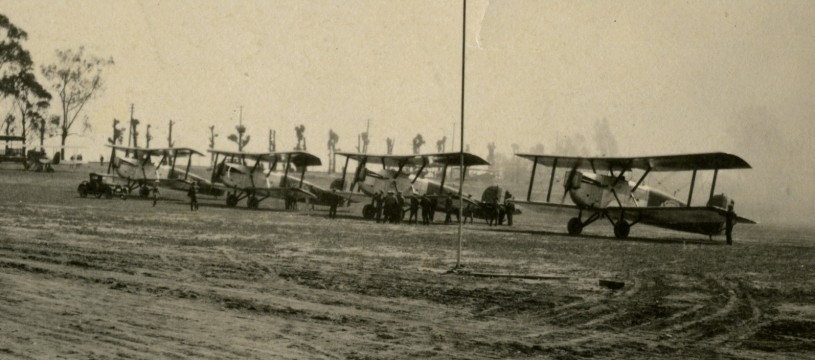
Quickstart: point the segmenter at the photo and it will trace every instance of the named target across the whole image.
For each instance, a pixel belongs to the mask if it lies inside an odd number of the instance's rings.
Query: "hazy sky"
[[[815,211],[813,199],[815,110],[815,10],[810,1],[474,1],[468,1],[465,135],[472,152],[487,155],[486,143],[496,141],[499,152],[511,153],[510,143],[519,143],[523,151],[540,142],[551,152],[555,143],[580,132],[592,142],[595,123],[606,118],[622,155],[659,154],[682,152],[725,151],[740,155],[753,165],[753,170],[722,175],[721,189],[736,195],[746,211],[804,220]],[[117,63],[105,73],[106,90],[86,108],[95,132],[85,139],[73,138],[69,143],[85,146],[90,157],[98,157],[113,119],[128,120],[130,103],[136,105],[136,117],[153,125],[154,145],[166,145],[167,119],[177,120],[175,143],[205,150],[209,125],[217,126],[219,148],[236,148],[224,138],[235,129],[240,105],[252,139],[248,150],[264,150],[269,127],[278,131],[278,149],[291,149],[296,143],[294,127],[304,123],[309,150],[325,159],[328,128],[338,132],[342,150],[354,150],[357,135],[371,119],[371,152],[385,152],[385,137],[396,137],[395,153],[410,153],[410,140],[419,132],[428,140],[423,150],[432,151],[436,141],[446,134],[449,147],[459,120],[461,37],[461,2],[440,0],[370,1],[302,1],[25,1],[0,1],[0,11],[30,34],[26,45],[38,64],[54,61],[54,49],[85,46],[88,52],[113,59]]]

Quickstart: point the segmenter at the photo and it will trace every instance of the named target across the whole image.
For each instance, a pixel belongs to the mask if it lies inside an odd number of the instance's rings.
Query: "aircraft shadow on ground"
[[[713,241],[706,239],[693,239],[671,238],[656,238],[634,237],[628,237],[624,239],[620,239],[610,236],[583,234],[574,236],[559,232],[540,230],[503,229],[495,228],[482,229],[482,230],[503,233],[524,234],[542,236],[554,236],[580,238],[617,241],[662,244],[688,244],[714,246],[722,246],[726,243],[718,241]]]

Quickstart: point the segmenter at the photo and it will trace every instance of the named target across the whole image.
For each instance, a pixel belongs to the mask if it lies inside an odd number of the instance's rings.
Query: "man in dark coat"
[[[396,197],[393,192],[394,191],[389,191],[387,195],[384,200],[385,222],[395,223],[397,221],[397,217],[396,213],[398,212],[398,201]]]
[[[505,194],[504,205],[504,210],[506,215],[507,223],[508,227],[513,225],[513,214],[515,210],[515,208],[514,204],[510,201],[512,198],[512,194],[507,191]]]
[[[402,193],[397,191],[396,195],[397,203],[398,203],[397,208],[394,209],[395,222],[400,224],[402,220],[403,220],[405,200],[402,194]]]
[[[416,195],[415,194],[410,196],[410,209],[409,207],[410,213],[408,223],[417,223],[418,221],[418,211],[420,203],[420,202]]]
[[[333,219],[336,218],[337,210],[337,208],[341,200],[340,196],[334,195],[332,194],[330,198],[329,218]]]
[[[458,211],[453,206],[453,197],[448,195],[445,199],[445,209],[446,215],[445,220],[445,224],[449,224],[452,220],[452,216],[454,213],[459,223],[460,219]]]
[[[188,196],[190,199],[190,207],[191,211],[199,210],[198,209],[198,203],[197,198],[198,186],[197,182],[193,182],[188,192]]]
[[[422,195],[421,199],[420,200],[420,205],[422,212],[422,224],[425,225],[429,225],[431,221],[430,218],[430,211],[431,203],[429,199],[428,199],[426,195]]]
[[[376,213],[375,217],[377,224],[378,222],[379,224],[382,219],[383,209],[383,196],[382,191],[379,191],[374,195],[373,200],[374,204]]]

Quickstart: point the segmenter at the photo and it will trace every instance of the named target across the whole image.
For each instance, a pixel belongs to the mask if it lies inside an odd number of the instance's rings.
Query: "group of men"
[[[372,199],[375,212],[374,218],[377,223],[398,223],[402,222],[405,214],[405,203],[409,201],[408,208],[409,215],[407,222],[411,224],[419,223],[419,212],[421,209],[421,224],[428,225],[434,222],[436,209],[438,205],[439,197],[415,194],[411,195],[406,199],[401,193],[392,191],[385,192],[380,191],[375,193]],[[445,224],[451,223],[453,214],[456,218],[459,222],[459,210],[453,207],[453,196],[441,196],[444,202],[444,210],[446,214],[445,220]],[[464,217],[465,223],[469,215],[472,224],[472,208]]]
[[[373,202],[375,210],[375,219],[377,223],[400,223],[403,217],[403,211],[405,200],[402,194],[389,191],[385,195],[382,190],[373,195]]]

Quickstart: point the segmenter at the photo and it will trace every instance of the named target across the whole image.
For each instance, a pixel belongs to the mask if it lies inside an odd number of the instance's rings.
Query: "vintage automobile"
[[[111,176],[94,173],[89,173],[89,180],[82,181],[77,188],[80,197],[85,198],[91,195],[100,198],[104,195],[106,199],[111,199],[114,195],[124,200],[127,196],[127,193],[121,185],[110,184],[104,180],[108,179]]]

